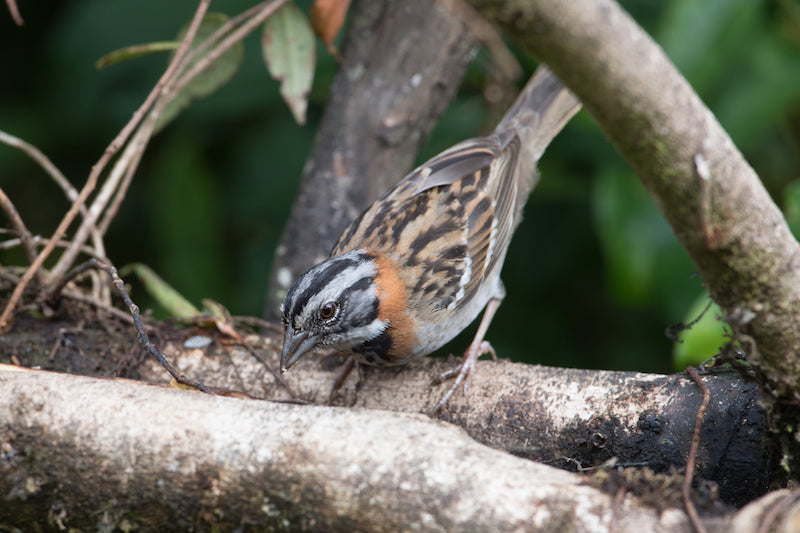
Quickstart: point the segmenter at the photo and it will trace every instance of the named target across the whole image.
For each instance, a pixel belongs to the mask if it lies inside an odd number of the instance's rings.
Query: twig
[[[684,340],[677,338],[678,333],[692,328],[704,317],[714,303],[714,302],[709,296],[709,301],[701,313],[694,319],[687,324],[682,322],[668,326],[665,330],[664,335],[670,340],[681,344]]]
[[[210,36],[196,47],[192,49],[188,52],[183,67],[190,65],[199,55],[203,53],[209,48],[221,40],[223,36],[247,19],[254,15],[273,0],[269,0],[256,5],[229,19]]]
[[[109,180],[95,204],[102,198],[110,196],[112,190],[111,183],[116,184],[124,168],[124,177],[112,204],[105,214],[100,226],[101,233],[105,234],[110,223],[116,214],[127,189],[158,119],[165,108],[196,76],[205,70],[224,53],[241,40],[288,0],[272,0],[253,7],[229,20],[199,46],[189,51],[180,66],[172,83],[165,85],[160,97],[154,104],[148,116],[116,165],[111,174],[117,179]],[[214,43],[222,39],[223,35],[249,17],[253,18],[231,33],[213,50],[192,65],[196,57]],[[105,198],[102,205],[108,203]],[[184,69],[190,69],[186,73]]]
[[[211,0],[201,0],[185,38],[181,44],[167,69],[143,103],[136,111],[131,119],[107,148],[97,163],[93,166],[86,183],[57,228],[50,240],[25,273],[11,295],[4,310],[0,316],[0,332],[5,331],[10,325],[9,318],[28,284],[50,254],[94,189],[100,175],[113,155],[116,154],[140,122],[157,97],[172,78],[185,54],[198,29]],[[93,205],[77,232],[70,246],[61,257],[51,272],[52,278],[57,280],[64,275],[76,257],[99,213]]]
[[[90,305],[132,325],[136,324],[130,315],[121,310],[104,303],[98,299],[73,291],[64,291],[63,294],[64,297],[72,300]],[[151,329],[151,327],[145,326]]]
[[[696,416],[694,435],[687,460],[685,475],[682,488],[683,501],[691,522],[694,528],[697,533],[706,533],[706,529],[702,523],[690,496],[691,485],[695,468],[696,459],[704,417],[708,406],[710,402],[710,392],[707,386],[702,381],[695,368],[691,366],[687,368],[687,372],[703,392],[703,399]]]
[[[119,276],[116,269],[113,265],[97,259],[92,259],[84,263],[80,264],[63,277],[67,281],[85,271],[92,269],[101,269],[107,272],[129,310],[136,327],[139,342],[169,373],[177,383],[191,387],[210,394],[209,390],[201,383],[190,379],[175,369],[162,353],[153,345],[145,331],[141,318],[138,306],[132,301],[125,288],[123,280]]]
[[[32,234],[28,230],[18,212],[10,199],[0,186],[0,206],[5,212],[16,231],[19,236],[19,239],[29,263],[33,263],[36,258],[36,250]]]
[[[274,370],[269,364],[264,357],[247,342],[242,338],[239,343],[257,360],[261,363],[286,390],[293,398],[297,399],[299,397],[281,375]]]
[[[84,203],[89,194],[94,188],[100,174],[105,168],[112,156],[118,152],[134,131],[158,97],[174,82],[174,78],[197,32],[209,5],[211,0],[200,0],[199,4],[185,36],[168,67],[149,94],[143,103],[136,111],[131,119],[108,147],[98,162],[93,167],[88,180],[79,197],[80,205]],[[76,232],[73,242],[73,246],[66,250],[52,270],[52,279],[58,279],[65,274],[74,261],[78,253],[78,249],[85,241],[90,227],[94,224],[102,209],[106,205],[119,177],[114,176],[112,172],[89,210],[90,215],[85,219]],[[74,217],[74,212],[70,218],[68,213],[61,225],[69,225]],[[5,314],[0,317],[0,330],[3,326]],[[16,300],[8,302],[16,304]],[[61,237],[60,233],[57,238]]]
[[[0,249],[9,249],[21,245],[21,238],[15,238],[0,242]],[[40,235],[32,235],[32,241],[35,246],[39,246],[43,243],[47,243],[50,239],[41,237]],[[101,257],[97,256],[95,250],[85,245],[81,247],[81,252],[90,256],[102,259]],[[18,235],[17,231],[0,228],[0,234]],[[64,248],[71,245],[71,242],[63,240],[59,240],[56,245]]]
[[[275,332],[282,334],[283,330],[282,326],[273,322],[262,319],[262,318],[250,316],[236,316],[232,317],[235,322],[245,325],[259,327],[263,329],[269,329]]]
[[[441,0],[444,6],[462,22],[486,47],[492,56],[502,74],[507,80],[518,80],[522,74],[522,69],[518,61],[508,48],[497,29],[472,7],[461,0]]]
[[[196,49],[190,50],[196,32],[188,31],[180,47],[187,46],[186,53],[175,71],[175,75],[166,82],[155,100],[147,118],[140,126],[137,132],[112,170],[111,174],[93,203],[91,211],[98,216],[108,203],[115,190],[117,191],[110,207],[106,211],[100,226],[100,232],[104,234],[116,214],[154,129],[157,120],[163,110],[183,88],[192,79],[243,37],[286,0],[270,3],[266,3],[247,10],[227,23]],[[266,14],[257,18],[256,22],[250,21],[232,35],[233,39],[225,39],[210,55],[210,60],[206,57],[196,63],[187,76],[179,74],[187,69],[200,50],[204,49],[221,36],[221,30],[229,28],[259,10]],[[85,239],[82,225],[76,234],[76,242]],[[54,274],[60,274],[59,268],[62,260],[53,268]],[[247,27],[251,28],[244,32],[240,31]],[[197,15],[193,22],[198,20]]]
[[[19,278],[11,273],[8,268],[0,269],[0,279],[11,285],[15,285],[19,282]]]
[[[180,78],[172,88],[175,94],[179,93],[188,83],[226,52],[235,44],[246,36],[278,9],[288,2],[288,0],[274,0],[271,2],[262,4],[261,10],[249,20],[233,31],[216,47],[201,58],[184,74]]]
[[[297,396],[292,389],[279,373],[275,371],[261,354],[250,345],[240,333],[236,329],[234,325],[234,320],[225,309],[219,306],[222,316],[218,316],[213,319],[217,330],[233,340],[237,344],[242,346],[271,373],[278,383],[284,387],[290,395],[296,398]],[[238,370],[235,370],[238,377]]]
[[[0,131],[0,141],[10,146],[21,150],[42,168],[56,183],[62,190],[69,201],[74,202],[78,198],[79,194],[77,190],[55,164],[40,150],[35,146],[19,138],[1,130]],[[95,250],[92,255],[99,257],[105,257],[105,249],[101,234],[93,225],[90,229]],[[88,214],[85,205],[80,205],[80,214],[85,218]]]
[[[6,3],[11,16],[14,21],[18,26],[22,26],[24,23],[15,0],[6,0]]]
[[[112,220],[115,218],[120,206],[126,195],[131,182],[135,174],[144,151],[143,149],[134,151],[130,161],[127,165],[126,172],[110,206],[105,211],[103,218],[98,226],[98,230],[101,235],[105,235]]]
[[[78,192],[71,184],[64,175],[52,162],[47,156],[36,147],[25,141],[4,131],[0,130],[0,141],[10,146],[18,149],[22,151],[37,163],[46,173],[52,177],[65,193],[70,201],[74,201],[78,197]]]

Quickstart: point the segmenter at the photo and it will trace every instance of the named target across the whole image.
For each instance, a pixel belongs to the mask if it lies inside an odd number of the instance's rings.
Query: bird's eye
[[[320,318],[327,320],[333,318],[337,310],[337,304],[334,302],[329,302],[320,307],[319,314]]]

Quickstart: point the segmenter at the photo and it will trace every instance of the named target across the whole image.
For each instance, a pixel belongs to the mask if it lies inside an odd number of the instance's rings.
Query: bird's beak
[[[281,373],[285,372],[290,368],[305,354],[309,351],[315,348],[319,340],[319,336],[306,331],[303,331],[295,333],[291,327],[287,327],[285,332],[282,352],[281,357]]]

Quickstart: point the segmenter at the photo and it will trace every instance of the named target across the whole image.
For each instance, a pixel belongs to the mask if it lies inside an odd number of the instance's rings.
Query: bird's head
[[[387,322],[379,318],[379,293],[376,281],[378,266],[373,255],[363,250],[355,250],[328,259],[313,267],[299,278],[291,288],[281,305],[282,321],[285,329],[281,361],[281,372],[285,372],[305,354],[318,347],[326,347],[347,352],[380,336],[387,329]]]

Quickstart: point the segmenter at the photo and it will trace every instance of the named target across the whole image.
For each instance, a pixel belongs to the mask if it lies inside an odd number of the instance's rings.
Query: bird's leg
[[[351,356],[346,356],[346,359],[341,368],[338,372],[332,383],[329,394],[327,404],[331,405],[334,397],[353,369],[354,367],[358,367],[358,364],[355,358]],[[337,353],[337,357],[343,354]],[[332,356],[330,353],[326,357]]]
[[[462,362],[456,369],[443,373],[438,378],[436,382],[440,383],[455,376],[455,380],[447,392],[434,408],[431,415],[436,415],[444,406],[456,390],[463,384],[464,393],[466,397],[478,357],[489,352],[495,360],[497,354],[487,340],[483,339],[493,318],[502,301],[502,297],[493,297],[487,304],[481,321],[474,339],[464,354]]]

